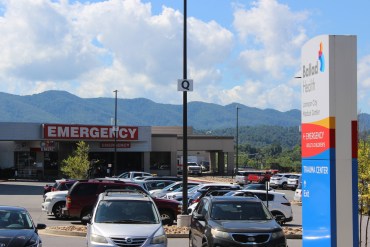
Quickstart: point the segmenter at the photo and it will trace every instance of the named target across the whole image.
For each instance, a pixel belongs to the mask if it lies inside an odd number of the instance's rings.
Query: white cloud
[[[284,75],[285,67],[295,67],[299,61],[299,52],[302,45],[307,39],[304,23],[309,16],[306,12],[294,12],[286,5],[281,4],[274,0],[259,0],[254,2],[251,9],[244,9],[239,6],[235,11],[233,24],[238,33],[240,40],[245,43],[245,49],[240,55],[240,64],[247,74],[252,72],[259,75],[266,74],[275,78],[282,78]]]
[[[365,109],[369,109],[370,105],[370,94],[369,96],[370,88],[370,55],[367,55],[359,60],[358,65],[358,96],[359,102],[361,102],[358,107],[358,109],[362,111]]]

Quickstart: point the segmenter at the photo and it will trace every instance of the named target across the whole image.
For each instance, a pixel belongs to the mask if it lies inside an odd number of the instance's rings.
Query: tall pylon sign
[[[302,117],[302,205],[303,243],[303,247],[341,247],[358,246],[358,229],[357,146],[357,36],[331,35],[321,35],[310,40],[303,46],[301,59],[302,73],[301,83],[302,95],[301,113]]]

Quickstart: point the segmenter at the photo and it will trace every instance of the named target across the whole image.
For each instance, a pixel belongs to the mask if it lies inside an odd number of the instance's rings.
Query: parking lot
[[[46,182],[33,182],[11,181],[0,182],[0,200],[2,205],[16,205],[25,207],[30,213],[36,223],[44,223],[48,226],[73,225],[80,225],[80,221],[62,220],[56,220],[53,216],[49,216],[44,212],[41,211],[41,204],[43,200],[42,193],[43,195],[43,187]],[[84,237],[64,237],[47,235],[41,232],[42,238],[44,242],[44,246],[51,246],[55,247],[68,245],[71,246],[87,246]],[[292,222],[288,222],[287,226],[301,226],[301,220],[302,210],[301,206],[293,204],[292,208],[294,217]],[[187,246],[188,243],[187,239],[169,239],[169,246]],[[300,240],[289,240],[289,246],[297,247],[302,245]],[[289,190],[283,190],[289,200],[292,200],[294,192]]]

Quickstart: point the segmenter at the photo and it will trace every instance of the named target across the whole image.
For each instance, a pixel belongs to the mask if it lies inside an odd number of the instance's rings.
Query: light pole
[[[236,110],[236,173],[238,170],[238,143],[239,143],[238,138],[238,134],[239,130],[238,132],[239,124],[238,125],[239,120],[238,122],[239,116],[239,109],[240,109],[237,105]]]
[[[183,192],[182,211],[182,215],[187,215],[188,213],[188,200],[187,202],[188,195],[187,191],[188,179],[187,166],[188,156],[187,129],[187,92],[185,89],[183,92],[183,169],[182,173],[183,177]],[[183,32],[183,79],[187,79],[187,19],[187,0],[184,0],[184,4],[183,27],[184,25]]]
[[[114,129],[114,176],[118,175],[117,174],[117,130],[118,132],[117,125],[117,94],[118,90],[114,90],[113,92],[115,93],[115,112]]]

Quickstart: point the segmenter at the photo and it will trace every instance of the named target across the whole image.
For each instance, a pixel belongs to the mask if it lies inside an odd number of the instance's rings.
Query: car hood
[[[153,236],[157,231],[164,231],[161,223],[157,224],[121,224],[101,223],[95,223],[89,227],[91,227],[91,232],[97,234],[105,236],[111,236],[120,237],[124,236],[143,237]]]
[[[230,232],[269,232],[282,230],[279,224],[274,220],[258,220],[260,221],[255,220],[251,221],[245,220],[211,220],[209,223],[212,227],[213,228],[221,231]]]
[[[19,247],[26,246],[26,244],[32,237],[32,236],[36,234],[34,230],[32,229],[16,229],[18,230],[12,229],[8,229],[10,230],[5,229],[1,229],[0,231],[0,246],[4,246],[1,244],[5,244],[6,247]]]
[[[49,192],[45,194],[45,197],[52,196],[66,196],[68,194],[68,190],[63,190],[65,191],[57,191]]]

